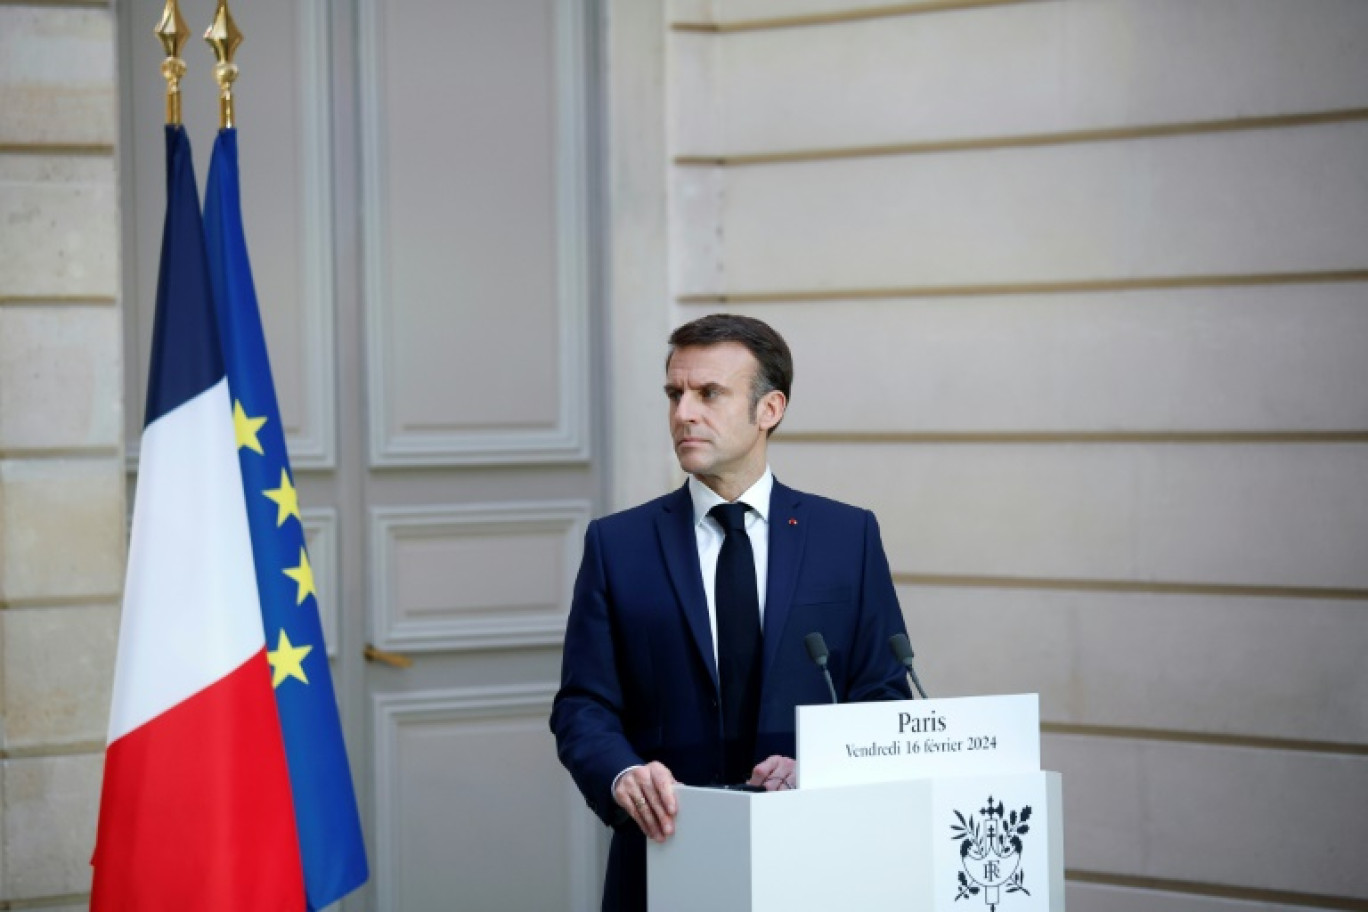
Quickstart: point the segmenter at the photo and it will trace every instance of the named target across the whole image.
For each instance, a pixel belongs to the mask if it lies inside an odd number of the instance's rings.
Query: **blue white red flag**
[[[212,300],[207,257],[188,138],[180,126],[167,126],[167,198],[148,390],[96,845],[91,908],[97,912],[300,910],[304,905],[304,886],[289,774],[263,629],[227,379]]]

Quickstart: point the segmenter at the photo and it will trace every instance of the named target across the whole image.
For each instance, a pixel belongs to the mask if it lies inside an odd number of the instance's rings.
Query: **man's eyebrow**
[[[667,394],[672,393],[682,392],[686,387],[700,392],[713,391],[725,391],[729,389],[725,384],[717,381],[709,381],[699,384],[688,384],[682,385],[671,382],[664,384],[663,389]]]

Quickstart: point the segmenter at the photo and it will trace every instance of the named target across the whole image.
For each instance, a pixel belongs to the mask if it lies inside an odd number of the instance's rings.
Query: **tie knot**
[[[725,503],[714,506],[709,512],[719,523],[725,532],[739,531],[744,532],[746,515],[749,508],[745,503]]]

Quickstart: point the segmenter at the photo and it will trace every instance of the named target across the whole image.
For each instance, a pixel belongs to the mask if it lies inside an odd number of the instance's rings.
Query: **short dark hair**
[[[759,402],[768,392],[776,390],[782,393],[786,400],[790,399],[793,374],[793,364],[790,349],[781,335],[766,323],[754,318],[732,314],[712,314],[685,324],[675,329],[668,339],[670,347],[666,362],[666,369],[676,350],[688,347],[706,347],[731,342],[743,345],[755,358],[759,365],[751,389],[751,410],[753,419]]]

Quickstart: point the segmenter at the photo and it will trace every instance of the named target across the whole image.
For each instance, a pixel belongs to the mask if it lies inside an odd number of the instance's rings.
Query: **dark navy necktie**
[[[745,528],[747,505],[740,503],[717,505],[709,511],[723,528],[725,536],[718,558],[714,591],[718,637],[718,668],[721,693],[724,743],[724,774],[728,782],[743,782],[749,778],[756,760],[754,754],[760,702],[761,662],[761,633],[757,579],[751,542]]]

